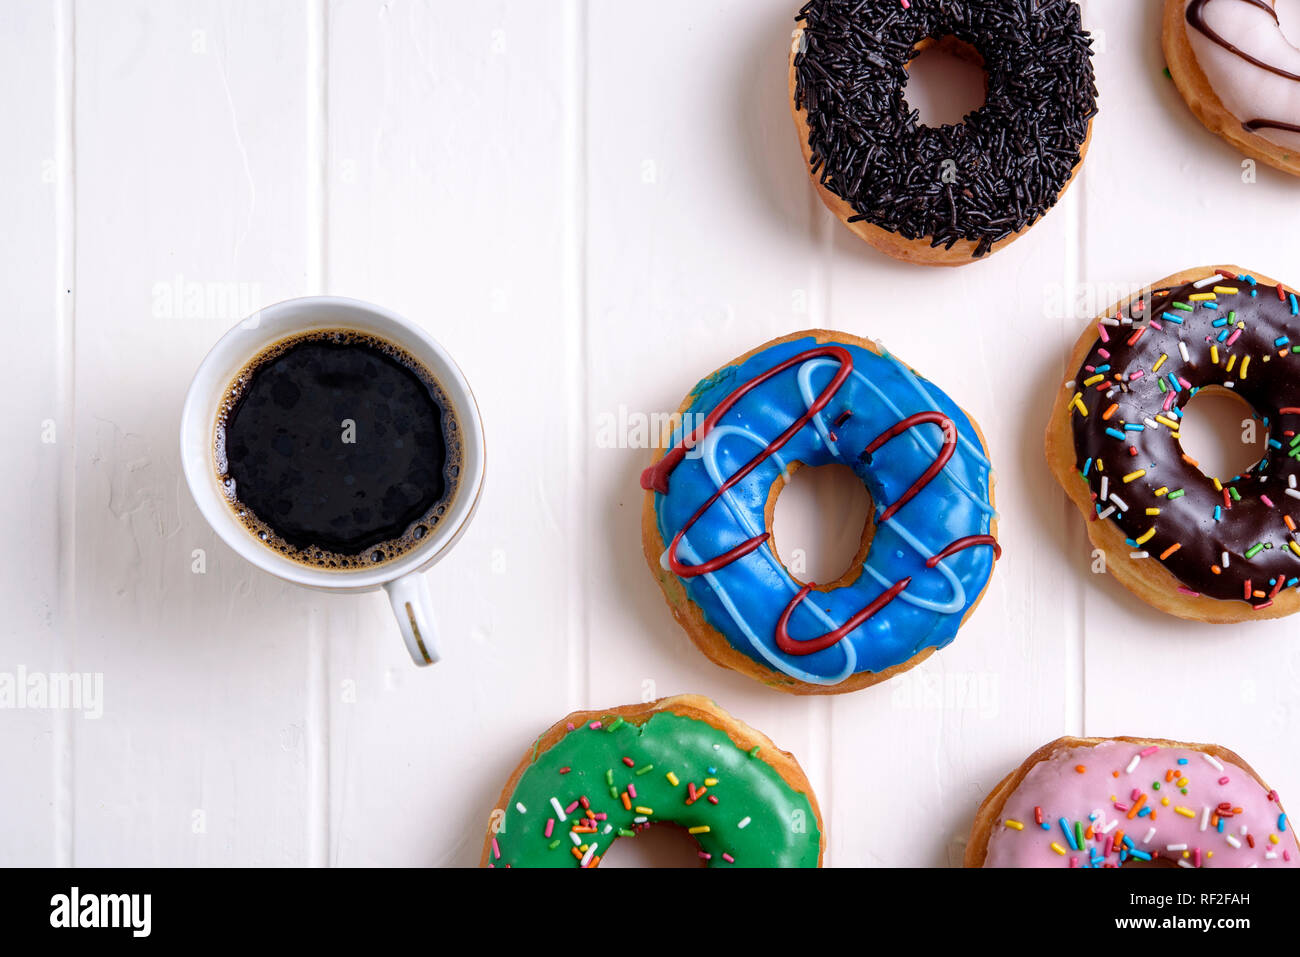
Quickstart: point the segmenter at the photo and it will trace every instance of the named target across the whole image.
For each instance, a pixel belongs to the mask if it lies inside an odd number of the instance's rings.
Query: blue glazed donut
[[[710,659],[793,693],[838,693],[872,685],[912,666],[951,641],[984,592],[998,554],[991,468],[978,426],[947,395],[872,342],[842,333],[814,331],[774,340],[702,380],[686,399],[640,482],[647,491],[643,516],[643,547],[677,619]],[[771,546],[769,507],[795,462],[807,466],[845,464],[863,481],[875,504],[874,533],[860,568],[825,591],[794,579]]]

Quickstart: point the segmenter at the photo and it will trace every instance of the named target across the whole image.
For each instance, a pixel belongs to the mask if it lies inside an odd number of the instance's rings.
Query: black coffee
[[[240,372],[224,397],[216,428],[216,464],[229,501],[247,528],[267,545],[302,563],[325,568],[355,568],[390,561],[413,549],[440,520],[454,494],[460,466],[460,433],[451,405],[432,375],[404,350],[377,337],[346,330],[324,330],[287,339],[263,351]]]

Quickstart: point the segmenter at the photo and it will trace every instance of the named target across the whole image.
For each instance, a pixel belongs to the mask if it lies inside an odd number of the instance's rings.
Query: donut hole
[[[633,837],[620,837],[610,845],[600,861],[600,868],[685,868],[706,866],[700,855],[700,847],[693,837],[682,827],[662,821],[640,831]]]
[[[953,36],[924,40],[915,47],[913,57],[906,66],[908,74],[903,92],[906,109],[918,111],[921,124],[932,128],[962,123],[967,116],[984,106],[987,97],[988,77],[982,56],[974,46]]]
[[[1181,446],[1185,454],[1195,461],[1202,474],[1224,480],[1243,474],[1264,456],[1269,431],[1255,416],[1254,408],[1237,394],[1221,387],[1211,386],[1201,390],[1185,404],[1179,430]]]
[[[767,506],[767,529],[772,535],[770,543],[778,558],[798,584],[816,583],[820,590],[827,591],[855,580],[868,551],[875,527],[873,499],[859,477],[847,466],[839,463],[808,467],[796,462],[790,464],[785,481],[780,478],[774,483]]]

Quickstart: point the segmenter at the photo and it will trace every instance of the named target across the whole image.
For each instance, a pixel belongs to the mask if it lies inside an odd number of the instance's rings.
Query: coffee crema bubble
[[[214,460],[219,484],[237,519],[256,539],[294,562],[325,570],[354,570],[389,563],[416,548],[444,516],[456,493],[462,454],[460,429],[451,402],[433,375],[407,351],[375,335],[347,329],[324,329],[302,333],[274,343],[245,364],[223,393],[215,425]]]

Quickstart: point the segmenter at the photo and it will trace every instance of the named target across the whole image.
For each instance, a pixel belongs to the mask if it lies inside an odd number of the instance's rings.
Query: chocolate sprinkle
[[[804,24],[803,43],[794,60],[796,78],[795,107],[806,111],[813,176],[856,211],[848,222],[866,221],[911,240],[929,237],[931,246],[949,249],[961,239],[976,243],[973,258],[984,257],[995,243],[1031,225],[1054,205],[1077,164],[1097,109],[1090,36],[1081,28],[1080,11],[1075,0],[913,0],[908,10],[897,0],[810,0],[795,18]],[[908,64],[921,40],[951,36],[970,45],[982,55],[988,79],[986,103],[958,125],[925,126],[903,100]]]

